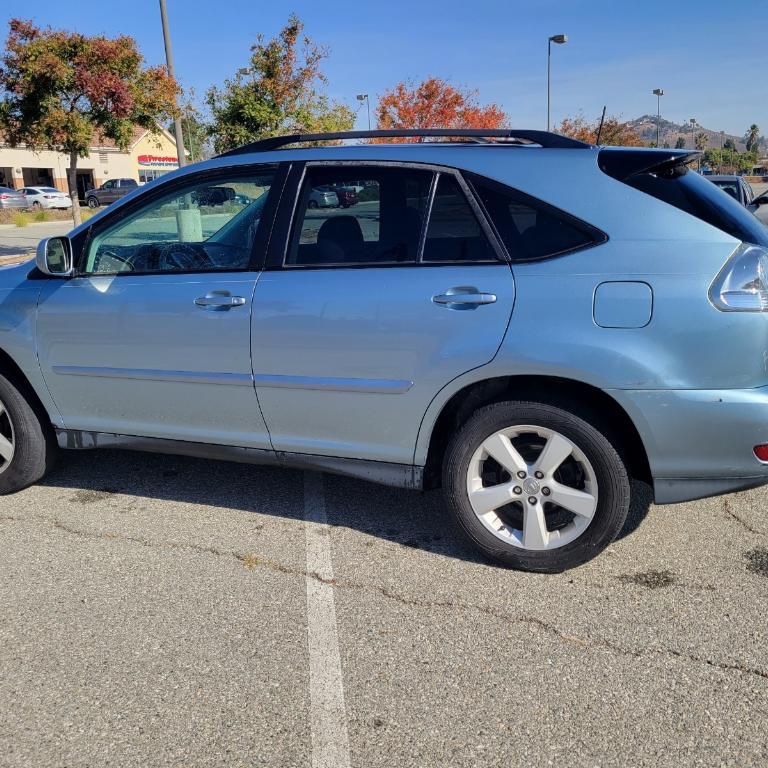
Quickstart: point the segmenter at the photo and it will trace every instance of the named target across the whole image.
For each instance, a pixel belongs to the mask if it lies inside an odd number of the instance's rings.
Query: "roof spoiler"
[[[598,163],[601,170],[608,175],[622,182],[635,175],[646,173],[662,174],[671,172],[688,164],[702,153],[696,150],[674,149],[658,149],[610,148],[600,150],[598,157]]]

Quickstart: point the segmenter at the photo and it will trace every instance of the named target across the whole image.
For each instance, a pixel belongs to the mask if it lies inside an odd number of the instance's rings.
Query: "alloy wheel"
[[[467,471],[466,484],[469,502],[479,521],[495,536],[506,543],[527,550],[551,550],[573,542],[589,527],[597,508],[598,486],[595,471],[582,450],[565,435],[544,427],[532,425],[517,425],[494,432],[484,440],[472,456]]]

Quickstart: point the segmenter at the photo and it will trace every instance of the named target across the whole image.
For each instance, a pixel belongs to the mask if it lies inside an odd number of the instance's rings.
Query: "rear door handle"
[[[460,286],[455,288],[448,289],[445,294],[439,294],[432,297],[432,301],[437,304],[457,308],[461,307],[470,308],[494,303],[498,300],[495,294],[480,291],[473,287]]]
[[[239,296],[231,296],[228,292],[212,291],[202,297],[199,297],[193,300],[195,305],[204,309],[215,310],[228,310],[232,308],[242,306],[246,304],[246,298]]]

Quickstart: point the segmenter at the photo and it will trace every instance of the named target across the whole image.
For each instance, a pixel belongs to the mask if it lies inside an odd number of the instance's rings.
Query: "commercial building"
[[[119,149],[111,139],[101,137],[94,144],[87,157],[78,159],[77,178],[78,195],[82,201],[88,189],[97,188],[111,178],[131,178],[142,184],[178,167],[177,151],[173,135],[161,128],[155,133],[136,126],[129,145],[125,151]],[[19,189],[26,186],[52,186],[66,192],[69,157],[65,154],[45,150],[35,151],[23,146],[12,148],[5,144],[0,136],[0,185]]]

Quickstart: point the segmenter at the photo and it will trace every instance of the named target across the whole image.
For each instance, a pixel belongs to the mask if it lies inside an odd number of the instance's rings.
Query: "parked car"
[[[100,187],[94,190],[89,190],[86,194],[86,204],[93,209],[100,207],[102,205],[107,205],[116,201],[133,191],[139,186],[136,180],[128,178],[122,178],[120,179],[113,179],[106,182]]]
[[[7,187],[0,186],[0,210],[9,209],[15,209],[17,210],[26,209],[29,205],[25,196],[20,191]]]
[[[710,181],[736,200],[738,202],[752,211],[756,210],[757,206],[753,205],[755,197],[752,189],[748,182],[741,176],[737,175],[711,175],[707,179]]]
[[[344,208],[348,208],[358,203],[358,195],[355,189],[351,187],[337,187],[333,188],[339,200],[339,207]]]
[[[309,208],[330,208],[339,206],[339,198],[336,192],[328,186],[321,188],[314,188],[310,190],[307,204]]]
[[[34,272],[26,264],[0,270],[4,317],[0,333],[0,491],[13,492],[41,479],[52,464],[55,448],[122,447],[311,468],[409,488],[443,488],[447,509],[469,541],[485,555],[508,566],[542,572],[557,572],[594,558],[623,529],[635,479],[650,484],[655,502],[667,505],[768,483],[768,369],[765,364],[768,303],[768,231],[753,214],[687,165],[698,153],[688,150],[593,147],[553,133],[512,130],[464,132],[484,143],[440,142],[287,148],[297,137],[266,140],[170,174],[90,219],[69,235],[41,241]],[[194,206],[163,217],[168,205],[217,184],[263,188],[262,203],[208,217],[203,238]],[[375,200],[324,220],[308,214],[314,192],[353,178],[379,189]],[[335,141],[345,134],[321,134],[302,141]],[[397,135],[446,136],[435,129]]]
[[[72,207],[71,197],[55,188],[42,186],[44,187],[25,187],[19,191],[25,196],[29,206],[35,209],[67,209]]]
[[[219,206],[236,199],[236,194],[234,188],[226,186],[220,186],[210,186],[199,190],[195,193],[194,198],[198,205],[205,206]]]

